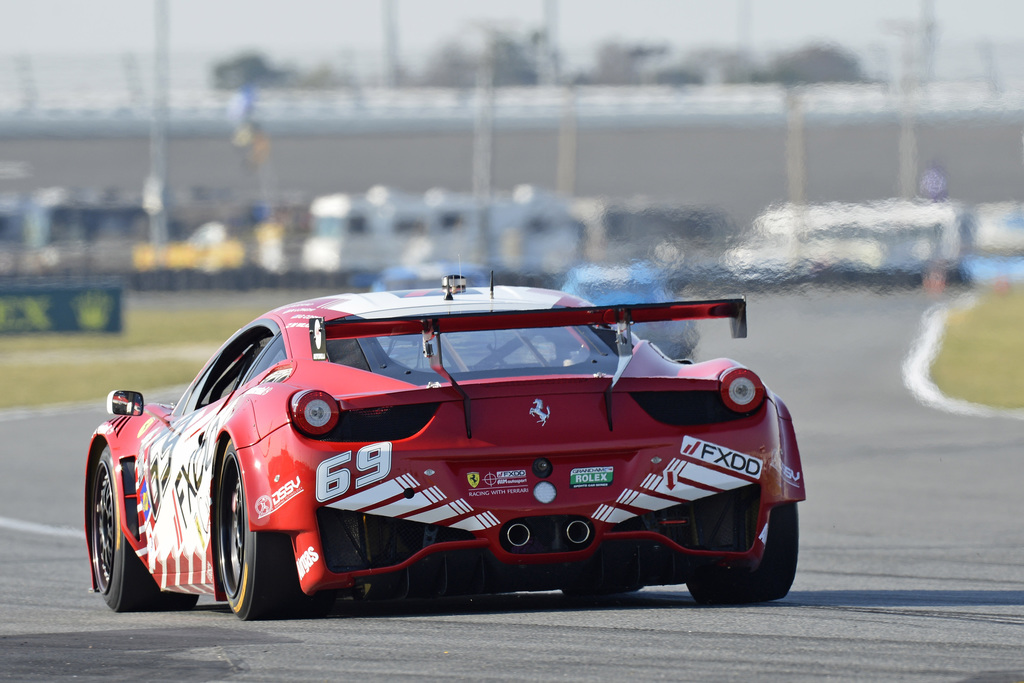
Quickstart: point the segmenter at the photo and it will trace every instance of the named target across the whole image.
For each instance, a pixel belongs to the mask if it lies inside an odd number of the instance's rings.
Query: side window
[[[188,398],[183,412],[201,408],[229,395],[239,384],[241,379],[257,359],[263,350],[273,339],[275,335],[271,329],[259,325],[250,328],[231,341],[211,363],[208,369]]]
[[[286,355],[283,335],[279,334],[271,340],[268,340],[259,356],[246,373],[244,377],[239,384],[244,385],[252,379],[279,362],[286,359]]]
[[[256,358],[273,336],[267,328],[254,328],[230,344],[218,358],[204,384],[196,408],[202,408],[234,391],[239,382],[256,360]]]

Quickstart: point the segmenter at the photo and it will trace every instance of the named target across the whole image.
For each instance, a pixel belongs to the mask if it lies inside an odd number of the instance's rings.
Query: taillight
[[[734,368],[725,372],[720,378],[720,394],[723,401],[730,410],[739,413],[744,413],[752,411],[759,407],[765,397],[765,389],[763,384],[756,374],[745,368]]]
[[[312,437],[319,437],[328,433],[337,425],[339,417],[339,407],[337,401],[327,392],[316,390],[307,390],[296,394],[292,396],[290,408],[293,424],[300,432]]]

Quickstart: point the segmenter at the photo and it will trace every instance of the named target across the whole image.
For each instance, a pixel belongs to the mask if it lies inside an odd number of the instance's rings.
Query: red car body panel
[[[164,590],[224,595],[216,570],[211,512],[217,463],[229,441],[238,453],[251,530],[287,533],[292,542],[301,589],[307,593],[365,585],[430,564],[436,554],[453,577],[459,552],[489,554],[485,561],[502,573],[506,567],[594,563],[606,543],[650,543],[695,563],[755,568],[762,556],[771,508],[805,499],[802,468],[791,416],[781,399],[769,391],[754,411],[722,421],[675,425],[655,418],[681,396],[717,396],[724,373],[741,365],[725,358],[691,364],[670,361],[645,342],[629,343],[622,376],[565,374],[464,379],[455,385],[439,375],[426,386],[336,363],[312,360],[310,319],[324,318],[327,339],[568,325],[619,325],[631,321],[726,317],[745,327],[744,304],[738,300],[657,305],[592,307],[564,294],[542,290],[518,290],[515,298],[501,287],[498,311],[449,314],[398,307],[367,319],[367,300],[359,295],[326,297],[282,307],[262,317],[283,335],[284,357],[220,398],[191,411],[148,403],[143,416],[119,416],[101,425],[93,435],[87,471],[107,445],[120,476],[114,477],[121,527],[128,542]],[[683,539],[699,522],[697,516],[661,519],[659,515],[710,497],[740,490],[753,492],[743,539],[713,548]],[[366,433],[341,441],[312,438],[296,428],[290,406],[293,396],[307,389],[327,390],[337,401],[342,416],[363,416]],[[325,540],[325,529],[351,528],[360,519],[368,539],[373,528],[414,531],[447,539],[393,551],[385,563],[367,546],[357,559],[335,535]],[[558,527],[580,521],[577,547],[555,540],[546,547],[510,544],[510,524],[542,517]],[[379,418],[404,410],[427,416],[393,438],[385,438],[391,421]],[[437,291],[402,294],[403,307],[411,300],[444,308]],[[542,481],[554,484],[555,499],[542,503],[533,492]],[[539,457],[551,462],[551,472],[539,475],[534,468]],[[193,384],[198,388],[212,361]]]

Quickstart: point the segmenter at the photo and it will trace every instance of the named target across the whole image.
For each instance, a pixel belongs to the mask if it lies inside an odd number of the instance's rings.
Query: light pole
[[[167,173],[166,152],[166,139],[168,99],[168,0],[154,0],[155,38],[153,95],[150,140],[150,173],[144,185],[143,205],[150,217],[150,239],[158,260],[162,259],[162,251],[167,239],[166,177]]]
[[[488,266],[490,262],[490,220],[493,183],[493,159],[494,133],[493,129],[494,105],[495,37],[493,31],[486,31],[484,48],[477,74],[477,112],[474,129],[472,183],[474,196],[477,204],[479,220],[476,258],[478,262]]]
[[[399,86],[398,42],[396,8],[397,10],[397,0],[382,0],[384,39],[384,86],[389,89]]]

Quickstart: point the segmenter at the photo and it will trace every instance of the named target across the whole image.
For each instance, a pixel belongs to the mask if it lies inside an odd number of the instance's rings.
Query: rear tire
[[[129,544],[121,528],[120,514],[114,477],[115,470],[109,447],[105,447],[91,473],[88,490],[89,538],[93,575],[96,588],[103,596],[106,603],[114,612],[189,610],[198,602],[198,595],[166,592],[161,591],[146,567]]]
[[[787,595],[794,579],[797,565],[799,538],[796,502],[774,507],[770,512],[767,542],[762,560],[758,568],[752,571],[741,568],[728,568],[713,566],[700,568],[686,585],[696,602],[703,604],[739,604],[763,602],[780,599]]]
[[[300,588],[291,539],[285,534],[253,531],[249,528],[244,484],[235,448],[229,443],[218,473],[215,499],[215,557],[221,583],[231,608],[241,620],[253,620],[292,617],[320,617],[329,612],[334,603],[335,593],[328,590],[309,597]]]

